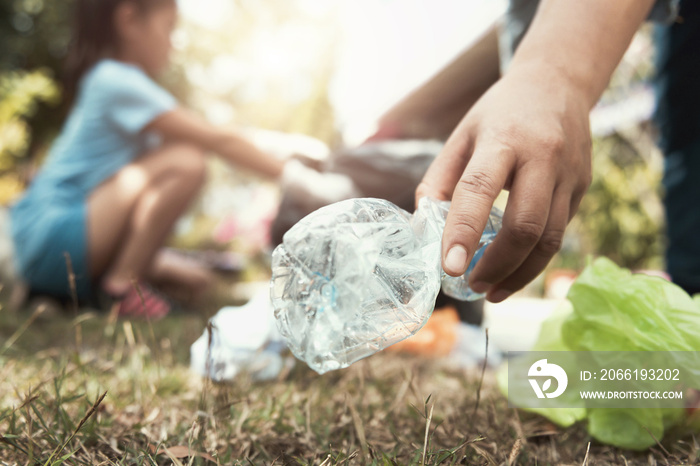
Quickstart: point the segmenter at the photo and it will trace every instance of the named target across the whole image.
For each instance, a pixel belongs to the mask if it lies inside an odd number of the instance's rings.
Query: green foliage
[[[36,114],[39,104],[44,103],[56,104],[59,99],[59,91],[48,70],[43,69],[31,72],[23,72],[17,71],[0,74],[0,171],[10,170],[15,164],[15,159],[25,153],[29,143],[30,129],[26,121]]]
[[[0,41],[3,45],[3,52],[0,56],[0,70],[22,69],[26,70],[41,67],[47,67],[55,71],[59,71],[70,40],[71,24],[70,17],[74,0],[53,1],[49,0],[0,0]]]
[[[584,257],[589,253],[608,257],[622,266],[633,269],[648,268],[662,268],[663,240],[663,210],[660,200],[661,168],[654,158],[652,142],[640,132],[636,132],[632,137],[618,133],[594,140],[593,151],[593,180],[570,230],[580,238],[582,243],[574,253],[577,263],[573,266],[580,269]]]
[[[593,138],[593,181],[569,229],[569,234],[561,255],[554,262],[555,266],[577,269],[583,269],[585,258],[589,254],[606,256],[622,266],[633,269],[647,268],[663,269],[664,230],[663,208],[660,201],[661,194],[662,156],[655,146],[649,123],[628,121],[611,134]],[[635,36],[630,47],[612,77],[609,86],[600,100],[602,106],[611,106],[637,96],[653,76],[653,56],[652,27],[646,24]]]
[[[60,92],[56,77],[60,75],[61,63],[65,55],[70,37],[70,24],[69,17],[73,0],[52,1],[46,0],[0,0],[0,41],[3,51],[0,55],[0,204],[4,204],[14,198],[24,187],[24,181],[18,169],[19,164],[28,159],[52,138],[61,123],[63,112],[55,110],[60,100]]]
[[[31,140],[31,130],[29,121],[35,115],[42,104],[58,104],[60,93],[56,84],[52,78],[50,70],[40,69],[30,72],[16,71],[0,72],[0,204],[6,203],[16,195],[22,185],[16,172],[17,165],[27,153]]]
[[[40,70],[42,74],[56,81],[56,87],[62,74],[63,62],[70,41],[72,24],[71,17],[74,0],[0,0],[0,42],[2,49],[0,56],[0,74],[4,75],[9,72],[30,73]],[[22,156],[31,158],[41,147],[49,143],[58,130],[65,114],[65,108],[57,109],[55,105],[40,105],[35,107],[30,118],[24,119],[29,128],[26,154]]]

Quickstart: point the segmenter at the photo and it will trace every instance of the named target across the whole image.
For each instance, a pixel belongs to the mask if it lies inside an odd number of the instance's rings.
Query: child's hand
[[[314,209],[343,200],[361,196],[359,191],[352,180],[348,176],[336,173],[322,173],[308,167],[299,161],[294,159],[287,162],[284,167],[282,177],[282,186],[284,190],[293,196],[308,202]]]

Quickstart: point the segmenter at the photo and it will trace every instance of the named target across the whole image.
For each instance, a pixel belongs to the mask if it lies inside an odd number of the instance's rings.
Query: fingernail
[[[512,293],[511,291],[503,289],[500,289],[488,296],[489,301],[490,301],[494,303],[498,303],[503,301],[507,299]]]
[[[467,267],[467,257],[468,255],[466,250],[463,246],[456,245],[451,248],[448,252],[445,258],[444,264],[447,271],[457,274],[460,273],[464,273]]]
[[[490,288],[491,288],[492,284],[487,282],[481,281],[477,281],[470,286],[473,291],[477,293],[484,293]]]

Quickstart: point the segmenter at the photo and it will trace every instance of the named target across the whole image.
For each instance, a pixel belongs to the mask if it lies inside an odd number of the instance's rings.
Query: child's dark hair
[[[80,80],[87,71],[101,59],[111,52],[117,41],[114,20],[114,16],[118,6],[123,3],[131,2],[144,11],[153,6],[173,0],[76,0],[74,14],[73,35],[66,59],[64,82],[64,91],[66,100],[71,104],[74,100]]]

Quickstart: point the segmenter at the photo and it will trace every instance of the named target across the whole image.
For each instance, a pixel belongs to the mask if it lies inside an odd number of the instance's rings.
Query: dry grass
[[[223,464],[489,464],[673,464],[697,462],[698,448],[693,439],[678,437],[644,453],[624,452],[592,442],[581,425],[562,431],[541,418],[512,410],[495,387],[493,374],[486,371],[477,411],[475,409],[482,370],[464,371],[451,369],[440,362],[393,354],[379,354],[348,369],[319,376],[300,364],[282,374],[277,382],[257,383],[244,376],[230,384],[213,384],[191,374],[187,369],[189,346],[204,328],[205,318],[179,315],[155,324],[112,322],[106,317],[88,314],[78,318],[17,315],[0,310],[0,464]]]

